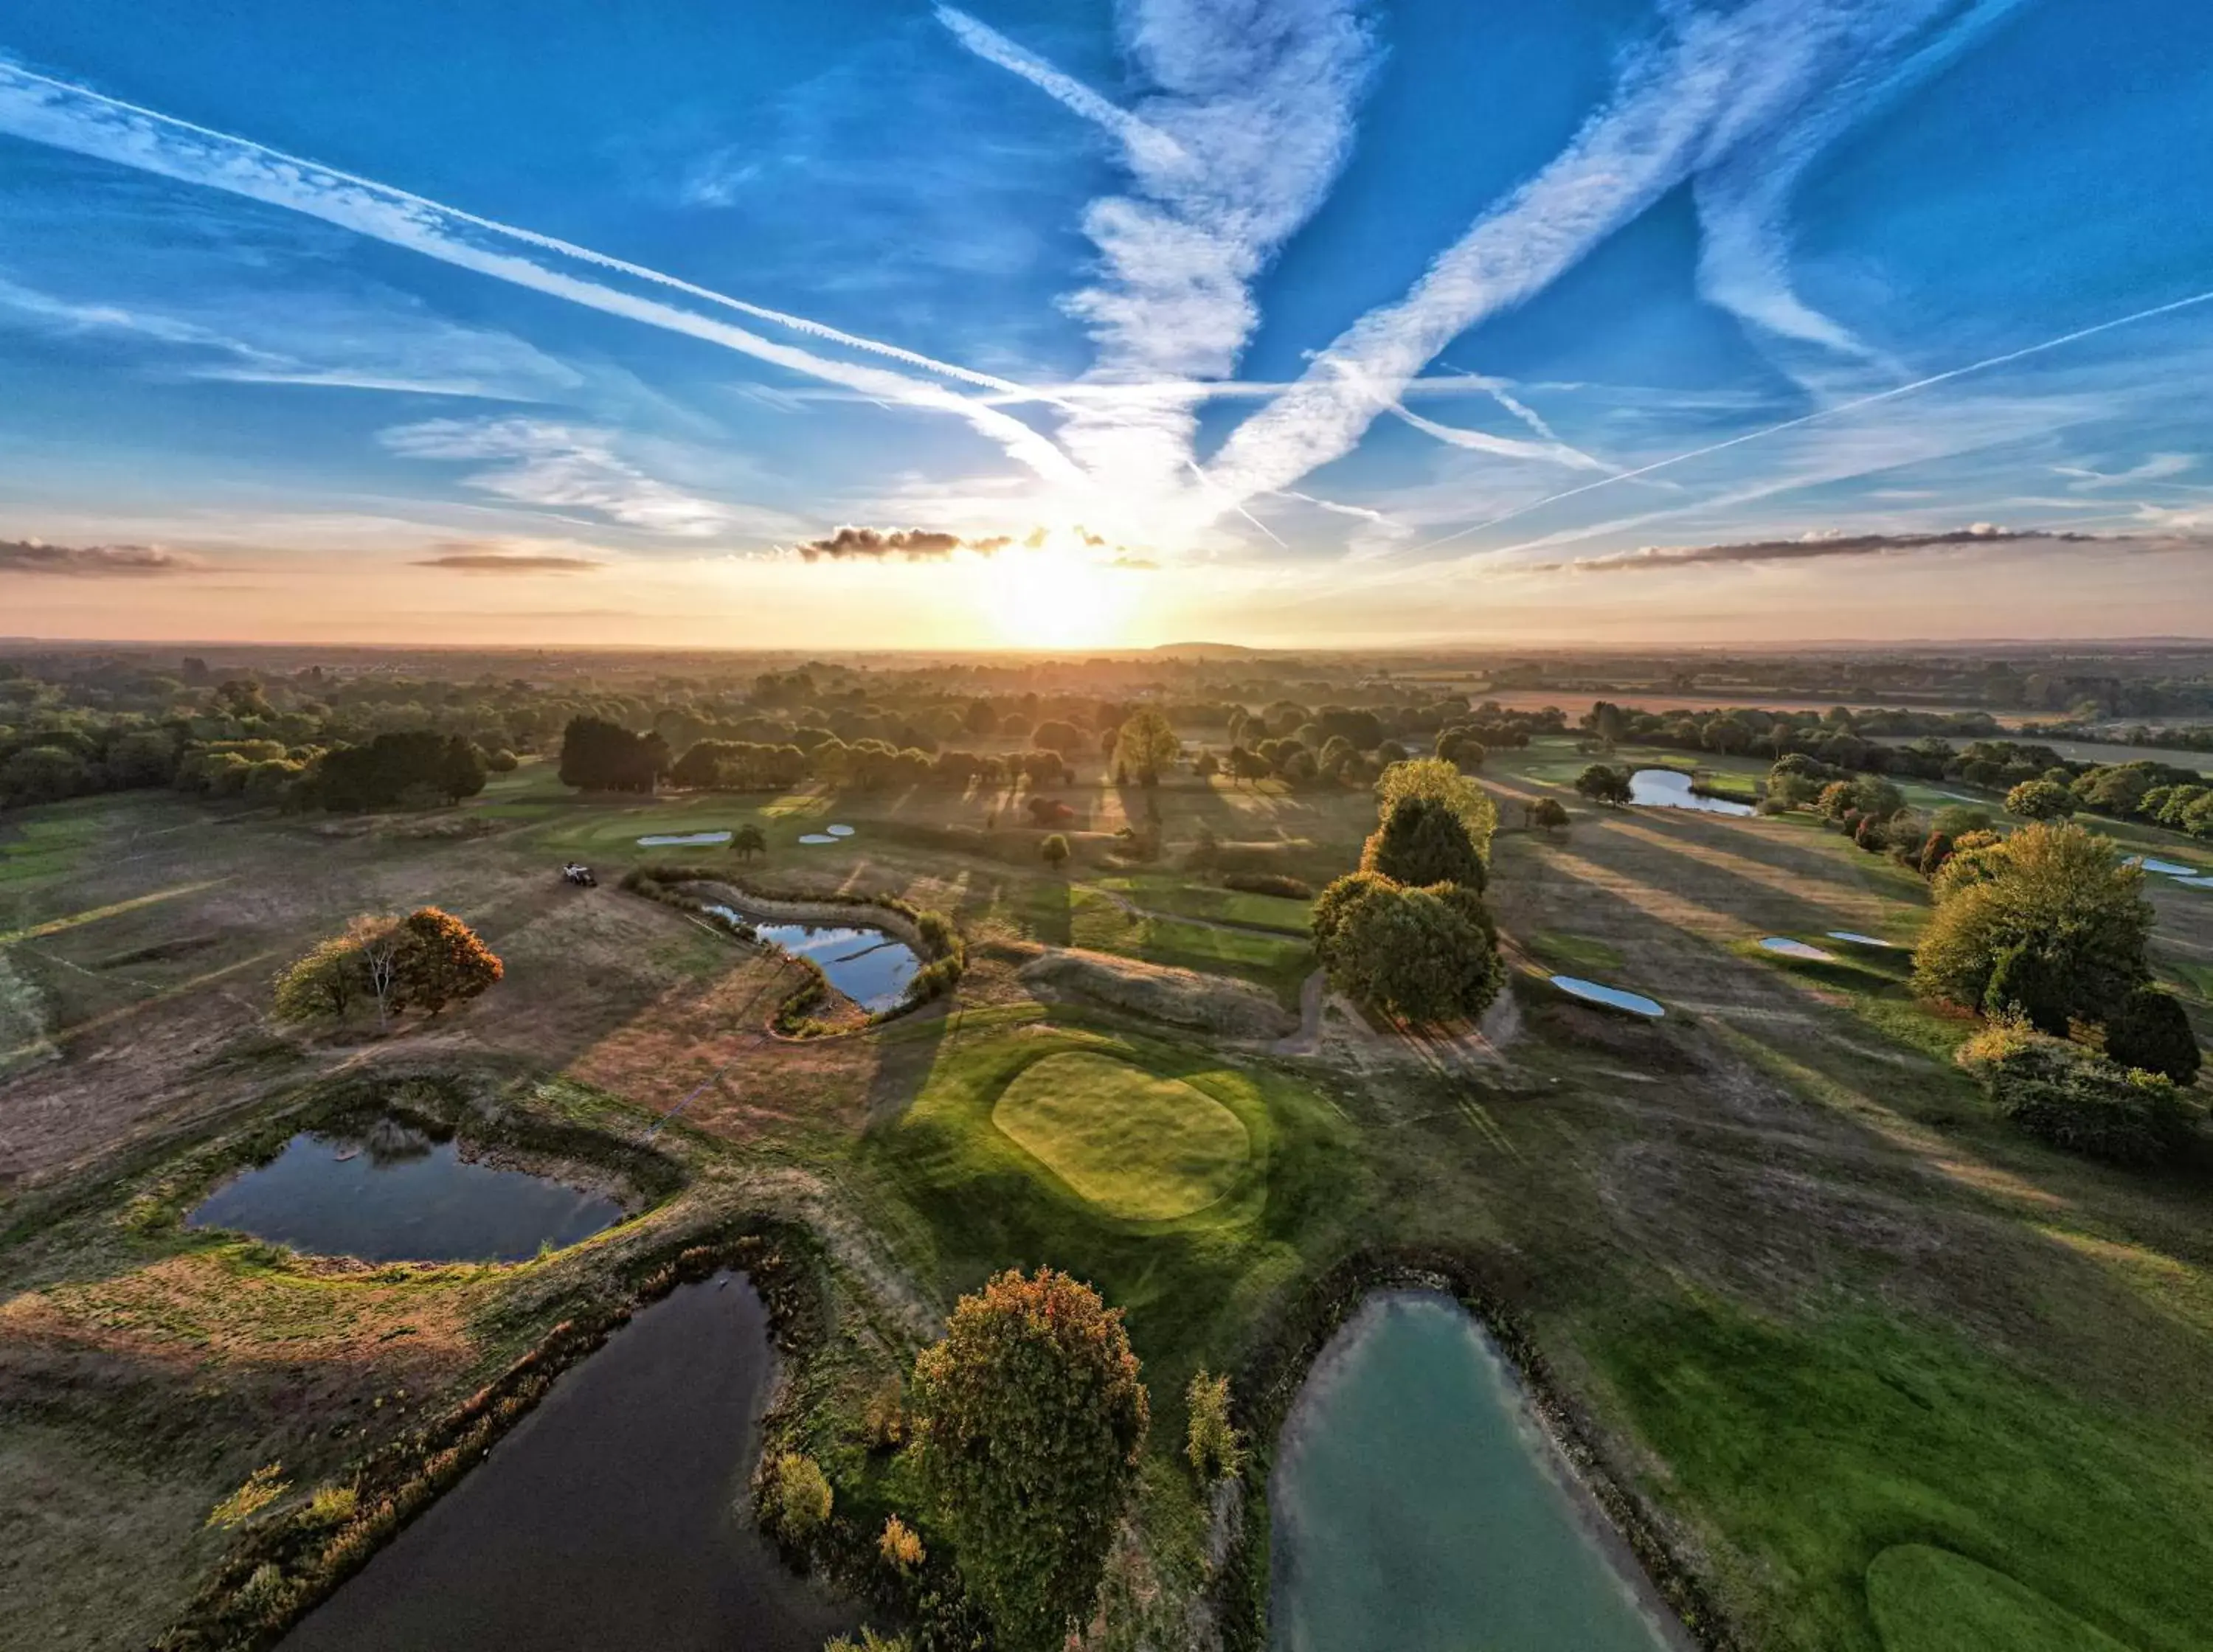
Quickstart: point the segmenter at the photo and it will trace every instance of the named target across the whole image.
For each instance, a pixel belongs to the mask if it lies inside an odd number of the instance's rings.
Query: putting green
[[[1896,1545],[1880,1552],[1868,1566],[1867,1600],[1887,1652],[2128,1652],[2123,1645],[2012,1578],[1948,1551],[1922,1545]]]
[[[1086,1201],[1119,1216],[1160,1221],[1186,1216],[1211,1205],[1230,1190],[1250,1160],[1253,1146],[1245,1124],[1229,1109],[1186,1082],[1158,1076],[1127,1062],[1101,1054],[1073,1051],[1048,1057],[1025,1068],[1001,1094],[991,1115],[997,1128],[1074,1188]]]

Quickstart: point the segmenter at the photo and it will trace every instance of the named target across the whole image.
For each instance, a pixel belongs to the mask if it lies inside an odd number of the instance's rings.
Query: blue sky
[[[2212,633],[2213,11],[2189,0],[1137,0],[1112,3],[540,5],[18,1],[0,34],[0,633],[833,644],[1147,643],[1195,635],[1287,643]]]

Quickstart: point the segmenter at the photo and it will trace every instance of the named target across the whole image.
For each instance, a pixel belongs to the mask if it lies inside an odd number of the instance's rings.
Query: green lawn
[[[2213,1572],[2213,1465],[2204,1450],[2179,1452],[2172,1429],[2121,1415],[2002,1364],[1947,1329],[1862,1312],[1771,1320],[1713,1298],[1641,1314],[1602,1342],[1602,1360],[1645,1438],[1666,1458],[1669,1479],[1746,1553],[1760,1556],[1765,1620],[1748,1625],[1757,1645],[1908,1652],[2091,1650],[2081,1638],[1966,1638],[1967,1625],[2020,1631],[2064,1622],[2042,1609],[2047,1601],[2147,1652],[2179,1652],[2207,1646],[2204,1580]],[[1964,1585],[1958,1570],[1906,1558],[1875,1568],[1881,1633],[1869,1597],[1868,1565],[1899,1543],[1927,1544],[1978,1558],[2026,1592]]]
[[[992,1110],[994,1125],[1091,1204],[1114,1215],[1143,1221],[1187,1216],[1214,1204],[1232,1188],[1251,1161],[1251,1137],[1235,1113],[1183,1079],[1157,1076],[1125,1060],[1087,1051],[1048,1056],[1023,1070],[1002,1092]],[[1220,1072],[1215,1082],[1243,1085],[1241,1076]]]
[[[1900,1544],[1886,1550],[1869,1564],[1867,1576],[1869,1604],[1887,1652],[1975,1652],[1981,1648],[2004,1648],[2009,1652],[2126,1652],[2120,1643],[2006,1576],[1960,1555],[1921,1544]]]
[[[1298,936],[1307,935],[1311,920],[1312,900],[1247,893],[1188,881],[1172,874],[1104,876],[1095,881],[1097,887],[1119,893],[1139,907],[1182,917],[1226,922]]]

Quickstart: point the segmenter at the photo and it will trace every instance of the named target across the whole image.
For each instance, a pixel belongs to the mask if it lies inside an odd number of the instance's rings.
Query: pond
[[[1836,955],[1827,950],[1793,938],[1768,936],[1758,942],[1760,948],[1773,954],[1804,961],[1824,962],[1837,962]]]
[[[828,1636],[851,1629],[860,1614],[785,1570],[749,1518],[747,1486],[776,1369],[765,1307],[741,1275],[728,1275],[680,1288],[643,1311],[550,1393],[467,1476],[300,1624],[282,1644],[290,1652],[445,1652],[466,1646],[501,1652],[674,1652],[739,1646],[751,1652],[817,1652]]]
[[[1573,1484],[1515,1376],[1488,1338],[1458,1305],[1442,1296],[1399,1292],[1373,1298],[1326,1348],[1294,1407],[1269,1490],[1272,1522],[1271,1643],[1280,1652],[1659,1652],[1684,1643],[1624,1547]]]
[[[1756,812],[1753,807],[1741,802],[1698,795],[1692,790],[1692,777],[1673,769],[1646,769],[1635,771],[1631,777],[1631,802],[1634,805],[1683,808],[1730,816],[1753,816]]]
[[[690,846],[722,844],[732,841],[734,834],[729,829],[680,833],[651,834],[639,837],[636,841],[642,846]]]
[[[220,1186],[186,1217],[187,1227],[229,1228],[312,1253],[356,1257],[369,1261],[520,1261],[536,1255],[542,1246],[570,1246],[622,1220],[624,1207],[605,1192],[583,1190],[550,1178],[469,1161],[454,1141],[440,1142],[387,1119],[360,1140],[305,1133],[294,1137],[277,1158]]]
[[[1652,1018],[1664,1016],[1664,1009],[1658,1002],[1645,996],[1575,977],[1556,974],[1550,978],[1552,984],[1576,997]]]
[[[758,938],[794,956],[809,958],[820,966],[833,987],[872,1013],[899,1004],[923,961],[912,948],[880,929],[810,922],[759,922],[725,905],[708,905],[705,910],[751,930]]]

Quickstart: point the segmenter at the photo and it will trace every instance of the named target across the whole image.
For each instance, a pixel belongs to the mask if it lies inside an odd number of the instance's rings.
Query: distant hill
[[[1155,646],[1147,651],[1157,655],[1173,655],[1201,657],[1218,657],[1250,655],[1261,651],[1244,645],[1201,641],[1186,641]]]

